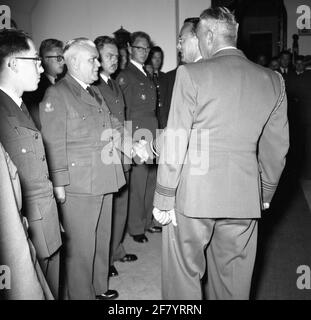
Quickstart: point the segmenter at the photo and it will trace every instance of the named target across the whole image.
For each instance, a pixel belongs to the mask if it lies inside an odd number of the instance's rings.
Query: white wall
[[[28,32],[32,35],[36,45],[39,46],[42,40],[51,37],[57,38],[64,41],[77,37],[83,36],[93,39],[100,35],[110,35],[122,26],[130,32],[141,30],[149,33],[153,41],[164,49],[165,57],[163,71],[167,71],[176,67],[176,43],[178,35],[178,30],[185,18],[189,17],[198,16],[202,11],[210,6],[211,0],[115,0],[2,0],[1,4],[7,4],[11,7],[13,19],[17,21],[18,27]]]
[[[130,32],[141,30],[149,33],[152,39],[157,45],[161,46],[165,53],[165,58],[163,70],[167,71],[175,66],[176,62],[176,37],[175,0],[109,0],[39,0],[32,14],[32,23],[33,37],[36,44],[39,45],[42,40],[49,37],[55,37],[65,41],[80,36],[84,36],[93,39],[100,35],[110,35],[122,26]]]
[[[298,34],[298,32],[296,24],[297,18],[300,16],[296,13],[297,11],[297,7],[300,5],[309,5],[311,8],[311,1],[309,0],[284,0],[284,4],[285,4],[287,10],[288,20],[288,38],[287,42],[288,48],[291,48],[293,40],[292,39],[292,35],[294,34]],[[311,55],[311,37],[310,35],[308,36],[300,36],[299,39],[299,53],[303,55]]]

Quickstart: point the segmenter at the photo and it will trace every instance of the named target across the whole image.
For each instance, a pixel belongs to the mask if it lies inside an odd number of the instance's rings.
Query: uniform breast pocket
[[[38,161],[36,153],[34,148],[31,142],[28,138],[18,141],[12,142],[8,151],[14,164],[16,165],[18,173],[20,177],[21,181],[31,181],[38,180],[42,174],[42,166],[38,165]]]
[[[88,125],[89,121],[88,116],[85,115],[81,117],[69,118],[67,120],[67,131],[68,135],[76,138],[89,136],[90,132],[90,126]]]

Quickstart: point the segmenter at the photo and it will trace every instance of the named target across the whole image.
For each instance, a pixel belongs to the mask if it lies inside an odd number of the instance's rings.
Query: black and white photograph
[[[311,300],[311,0],[0,0],[0,300],[60,300],[110,301],[103,314],[125,318],[165,317],[173,316],[183,318],[208,315],[208,301]],[[148,306],[137,305],[148,300]]]

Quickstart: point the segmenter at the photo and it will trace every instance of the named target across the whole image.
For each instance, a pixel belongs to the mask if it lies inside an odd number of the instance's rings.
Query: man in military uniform
[[[37,52],[31,39],[24,33],[14,30],[2,30],[0,34],[0,45],[4,53],[0,57],[0,140],[16,166],[20,177],[23,199],[22,214],[28,219],[30,237],[35,247],[40,265],[52,292],[55,298],[58,298],[59,282],[59,251],[61,244],[60,228],[56,203],[53,194],[53,187],[50,180],[44,147],[40,133],[30,116],[26,107],[21,98],[23,92],[36,90],[40,79],[40,75],[43,71]]]
[[[241,51],[236,48],[238,25],[233,15],[225,8],[212,8],[204,11],[201,16],[197,32],[200,48],[204,61],[179,67],[177,73],[166,136],[161,150],[156,192],[154,199],[154,215],[159,222],[168,225],[163,228],[162,269],[162,295],[164,299],[203,299],[201,279],[207,270],[206,299],[248,299],[256,253],[258,220],[261,215],[261,209],[267,209],[276,190],[284,166],[289,144],[287,113],[287,104],[284,81],[280,74],[249,61]],[[176,131],[180,139],[178,145],[174,144]],[[169,151],[178,146],[178,153],[173,154]]]
[[[122,92],[117,82],[110,77],[111,75],[115,73],[118,67],[118,49],[114,39],[106,36],[96,38],[95,43],[100,55],[101,69],[98,82],[96,84],[105,100],[106,103],[113,115],[123,124],[125,120],[125,106]],[[122,243],[127,217],[128,207],[128,193],[129,173],[132,165],[123,163],[123,168],[127,184],[120,189],[118,193],[114,194],[113,204],[111,244],[110,265],[109,276],[117,276],[118,272],[114,266],[114,261],[129,262],[137,260],[137,256],[133,254],[127,254]]]
[[[60,40],[54,39],[47,39],[41,42],[39,53],[42,60],[42,67],[44,68],[44,72],[41,76],[37,91],[31,92],[27,92],[23,95],[23,99],[38,129],[41,129],[41,125],[39,119],[39,104],[42,100],[48,87],[55,84],[58,77],[63,73],[64,69],[63,44]]]
[[[131,58],[129,63],[126,69],[121,71],[117,78],[117,81],[123,92],[126,106],[126,115],[127,121],[132,121],[132,127],[134,140],[139,140],[143,138],[147,141],[151,141],[155,136],[158,123],[155,112],[156,106],[156,88],[145,72],[144,65],[149,53],[151,41],[149,35],[143,32],[134,32],[130,38],[129,50]],[[156,181],[156,166],[151,163],[147,164],[138,164],[132,167],[130,182],[129,211],[128,218],[128,231],[135,241],[143,243],[149,241],[145,235],[145,231],[149,229],[152,232],[159,230],[152,228],[152,204]]]
[[[96,86],[89,86],[98,79],[98,71],[100,64],[98,60],[98,52],[94,43],[86,38],[78,38],[68,42],[64,49],[64,56],[68,70],[66,76],[55,85],[49,88],[40,106],[40,117],[42,125],[42,132],[49,160],[49,164],[56,197],[61,204],[61,216],[66,234],[65,251],[65,271],[64,298],[69,299],[99,299],[104,300],[117,298],[118,294],[116,290],[108,290],[108,267],[111,230],[112,206],[112,194],[122,188],[125,183],[123,170],[117,148],[122,149],[123,145],[124,127],[111,113]],[[131,150],[123,148],[128,157],[132,155]]]

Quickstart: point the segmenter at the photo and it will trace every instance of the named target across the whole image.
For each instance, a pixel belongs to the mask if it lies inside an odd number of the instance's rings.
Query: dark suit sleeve
[[[193,84],[193,82],[186,68],[184,67],[180,67],[177,72],[175,85],[174,87],[170,113],[166,130],[161,147],[156,188],[154,200],[154,206],[161,210],[169,210],[174,208],[176,190],[179,183],[181,171],[186,157],[191,130],[193,122],[193,116],[196,104],[196,90]],[[175,153],[171,151],[175,149]]]
[[[279,98],[275,107],[264,129],[261,137],[259,141],[258,152],[259,167],[261,172],[262,192],[263,203],[270,203],[275,192],[281,175],[285,165],[285,159],[289,146],[289,134],[287,114],[287,100],[284,81],[280,74],[279,77],[281,84],[281,88]]]
[[[67,116],[65,103],[61,97],[60,93],[53,87],[50,87],[47,92],[43,100],[40,104],[40,118],[42,126],[42,134],[48,159],[50,174],[54,187],[63,186],[70,184],[67,157],[66,136]]]

